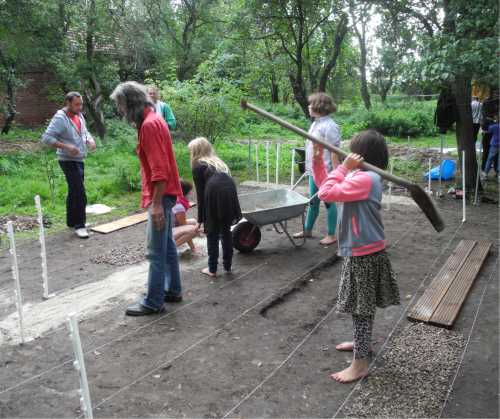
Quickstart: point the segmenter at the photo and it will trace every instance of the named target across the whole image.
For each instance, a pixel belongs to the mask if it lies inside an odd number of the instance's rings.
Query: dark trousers
[[[221,240],[223,253],[223,265],[225,270],[227,271],[231,270],[233,253],[232,234],[229,225],[217,231],[212,231],[207,233],[208,266],[210,273],[216,273],[217,271],[219,252],[219,243]]]
[[[66,211],[67,226],[74,228],[81,228],[85,227],[86,219],[86,208],[87,200],[84,182],[84,163],[75,161],[58,161],[65,175],[68,186],[68,193],[66,202],[67,212]]]
[[[478,123],[473,123],[473,139],[474,143],[476,142],[478,138],[478,134],[480,129],[480,124]]]
[[[485,172],[486,163],[489,153],[491,139],[492,135],[489,133],[483,133],[482,138],[482,155],[481,170]],[[498,155],[494,158],[493,165],[495,171],[498,166]]]

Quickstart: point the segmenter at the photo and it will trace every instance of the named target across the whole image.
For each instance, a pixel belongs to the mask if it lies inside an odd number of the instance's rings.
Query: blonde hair
[[[188,147],[190,154],[190,163],[192,168],[197,162],[203,162],[215,168],[218,172],[229,173],[230,172],[228,166],[216,155],[214,150],[210,142],[206,138],[202,137],[198,137],[189,142]]]

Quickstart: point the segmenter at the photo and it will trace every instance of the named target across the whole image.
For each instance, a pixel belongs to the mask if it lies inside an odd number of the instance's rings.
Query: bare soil
[[[380,409],[380,397],[373,395],[374,408],[369,407],[371,397],[361,398],[375,381],[379,392],[398,392],[404,400],[405,392],[414,392],[411,382],[423,382],[434,369],[442,385],[411,395],[400,407],[398,417],[411,417],[414,413],[431,412],[422,408],[433,397],[432,413],[443,407],[443,417],[498,417],[498,207],[493,205],[470,206],[467,223],[461,224],[461,201],[444,198],[439,204],[447,224],[446,230],[438,235],[413,204],[394,202],[390,210],[383,213],[389,247],[388,251],[400,285],[402,305],[378,311],[374,332],[375,350],[374,369],[362,386],[336,384],[328,375],[348,365],[351,355],[335,351],[334,344],[352,337],[351,319],[334,311],[341,264],[333,247],[321,247],[318,241],[325,229],[324,217],[318,220],[316,236],[300,249],[294,249],[286,238],[278,235],[270,228],[263,228],[261,245],[251,254],[234,254],[234,275],[222,275],[213,282],[198,273],[206,262],[205,256],[186,258],[182,263],[184,303],[169,306],[166,314],[145,318],[124,317],[125,307],[137,298],[146,280],[145,273],[140,275],[135,288],[111,298],[109,304],[81,313],[80,329],[95,417],[246,417],[280,417],[387,416],[396,411]],[[71,365],[73,354],[66,326],[62,325],[21,346],[4,340],[0,353],[0,417],[73,417],[81,414],[78,398],[78,375]],[[453,331],[465,342],[450,350],[449,345],[432,332],[418,338],[404,339],[407,322],[405,312],[417,299],[462,238],[493,241],[493,249],[469,295]],[[86,284],[104,284],[110,274],[126,276],[130,268],[108,263],[95,263],[114,249],[139,249],[145,242],[145,223],[107,235],[93,234],[88,241],[77,240],[70,231],[48,237],[47,243],[51,291],[63,295]],[[18,247],[23,296],[26,304],[36,307],[43,305],[38,242],[32,241]],[[0,254],[0,322],[15,311],[8,251]],[[395,379],[387,370],[388,362],[399,366],[404,373]],[[427,363],[423,355],[431,357],[434,352],[441,362]],[[291,223],[291,230],[299,229],[297,223]]]

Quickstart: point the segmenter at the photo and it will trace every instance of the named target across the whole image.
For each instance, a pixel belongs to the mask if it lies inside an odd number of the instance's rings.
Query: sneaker
[[[79,228],[75,229],[75,234],[80,238],[85,239],[89,238],[89,235],[87,230],[84,226],[83,228]]]
[[[487,173],[486,173],[483,171],[482,171],[480,176],[481,180],[487,180],[488,176],[487,177]]]

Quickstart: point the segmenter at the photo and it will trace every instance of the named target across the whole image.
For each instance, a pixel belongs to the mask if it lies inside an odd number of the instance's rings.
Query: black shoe
[[[147,307],[146,307],[139,303],[135,303],[127,308],[126,313],[126,315],[131,316],[143,316],[157,314],[163,313],[166,309],[163,307],[157,310],[151,309]]]
[[[179,303],[183,301],[183,299],[182,295],[177,295],[170,293],[166,293],[165,296],[164,301],[167,303]]]

